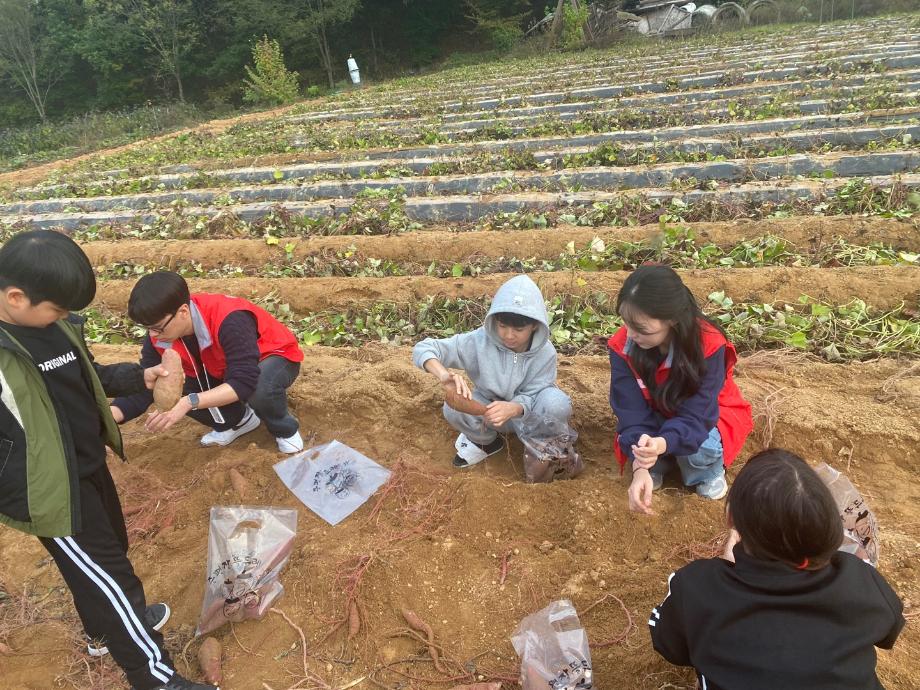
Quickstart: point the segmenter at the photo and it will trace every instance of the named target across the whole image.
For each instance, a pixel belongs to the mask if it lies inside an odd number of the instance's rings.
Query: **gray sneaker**
[[[171,616],[171,610],[167,604],[162,602],[150,605],[146,607],[144,615],[144,622],[155,631],[159,631],[164,626]],[[105,644],[90,639],[87,644],[87,652],[89,656],[97,658],[110,654]]]
[[[721,475],[708,482],[702,483],[696,486],[696,493],[701,497],[713,500],[720,500],[726,496],[728,489],[727,483],[724,472]]]

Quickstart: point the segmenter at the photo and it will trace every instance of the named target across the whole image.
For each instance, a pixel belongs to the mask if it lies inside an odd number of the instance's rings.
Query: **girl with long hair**
[[[630,462],[634,476],[629,490],[629,508],[650,515],[652,492],[661,486],[665,475],[677,466],[684,485],[693,487],[699,496],[717,501],[725,496],[727,488],[724,468],[732,463],[753,427],[751,408],[732,378],[737,353],[720,327],[704,315],[694,297],[674,270],[664,265],[643,265],[630,274],[618,294],[617,309],[625,324],[608,341],[611,368],[610,403],[618,421],[614,448],[621,467]]]

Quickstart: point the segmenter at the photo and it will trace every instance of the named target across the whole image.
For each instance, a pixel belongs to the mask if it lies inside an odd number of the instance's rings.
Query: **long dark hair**
[[[830,491],[815,471],[800,457],[786,450],[773,448],[754,455],[737,475],[728,494],[728,510],[732,523],[740,535],[745,551],[756,559],[781,561],[802,569],[817,569],[827,564],[842,542],[843,528],[838,507]]]
[[[673,358],[668,379],[659,386],[654,377],[660,361],[656,352],[636,347],[630,352],[630,358],[648,390],[657,408],[664,413],[673,413],[681,402],[697,392],[705,372],[705,359],[701,341],[700,322],[705,321],[725,335],[720,326],[704,316],[695,298],[674,270],[668,266],[659,264],[648,264],[639,267],[628,276],[617,297],[617,312],[628,322],[631,313],[640,312],[649,317],[671,323],[671,335],[673,347]]]

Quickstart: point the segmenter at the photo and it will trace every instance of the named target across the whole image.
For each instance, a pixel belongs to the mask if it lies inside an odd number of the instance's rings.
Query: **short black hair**
[[[830,491],[820,477],[801,457],[784,449],[772,448],[754,455],[736,477],[728,495],[728,509],[733,525],[740,535],[745,551],[755,558],[780,561],[800,567],[819,568],[827,564],[843,540],[843,526],[838,507]]]
[[[136,323],[147,326],[157,324],[160,320],[169,315],[175,314],[180,307],[190,303],[190,294],[188,286],[184,278],[175,272],[167,271],[158,271],[142,277],[135,285],[131,292],[128,303],[128,316]]]
[[[0,289],[14,287],[23,291],[33,305],[46,301],[68,311],[80,311],[91,303],[96,294],[96,280],[93,268],[85,253],[71,238],[59,232],[48,230],[37,230],[19,233],[6,242],[0,249]]]
[[[512,312],[498,312],[494,314],[494,318],[496,319],[503,325],[516,328],[521,328],[530,325],[539,325],[539,321],[530,317]]]

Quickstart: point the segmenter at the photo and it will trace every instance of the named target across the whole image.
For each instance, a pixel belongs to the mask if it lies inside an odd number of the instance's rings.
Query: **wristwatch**
[[[188,394],[189,402],[192,410],[198,410],[199,404],[199,395],[194,392]]]

